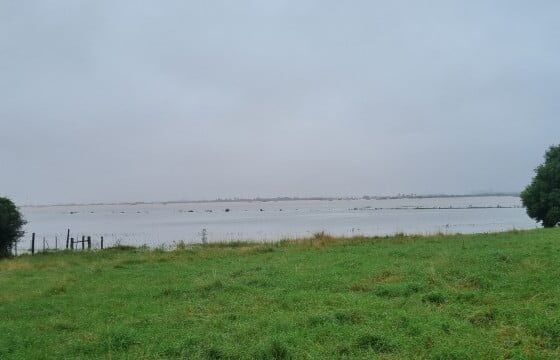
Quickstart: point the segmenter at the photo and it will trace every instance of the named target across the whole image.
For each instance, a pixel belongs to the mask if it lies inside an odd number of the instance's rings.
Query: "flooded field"
[[[400,232],[417,234],[444,233],[474,233],[533,228],[537,225],[526,214],[518,197],[463,197],[457,198],[393,199],[381,200],[285,201],[272,201],[153,204],[127,205],[96,205],[25,207],[20,208],[28,221],[25,238],[18,244],[18,250],[25,253],[30,247],[31,232],[36,232],[36,249],[43,250],[43,238],[46,249],[65,245],[67,228],[71,230],[71,237],[92,236],[94,248],[98,246],[101,235],[107,247],[116,244],[172,247],[176,242],[199,243],[205,239],[209,242],[245,240],[252,241],[274,241],[283,239],[308,236],[321,231],[340,236],[367,235],[386,235]]]

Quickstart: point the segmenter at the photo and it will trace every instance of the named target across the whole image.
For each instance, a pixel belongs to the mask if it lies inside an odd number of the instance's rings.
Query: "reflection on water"
[[[385,235],[399,232],[424,234],[440,232],[447,233],[471,233],[533,228],[537,225],[526,214],[518,197],[467,197],[463,198],[436,198],[414,199],[309,201],[284,201],[162,204],[25,207],[21,208],[28,222],[26,228],[27,234],[18,247],[21,252],[30,247],[30,234],[35,231],[38,241],[36,246],[42,247],[44,236],[47,247],[53,248],[57,238],[59,246],[66,240],[66,229],[70,228],[72,237],[91,236],[96,247],[101,235],[108,246],[118,243],[129,245],[172,246],[174,242],[200,243],[204,236],[208,242],[242,240],[271,241],[310,235],[319,231],[341,236],[364,235]]]

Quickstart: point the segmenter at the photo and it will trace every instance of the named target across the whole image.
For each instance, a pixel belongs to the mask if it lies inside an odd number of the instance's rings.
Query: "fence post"
[[[101,237],[101,249],[103,249],[104,241],[104,239],[102,235]]]
[[[69,245],[70,233],[70,229],[68,229],[67,232],[66,245],[66,249],[68,249]]]
[[[31,254],[34,255],[35,249],[35,233],[32,233],[31,251]]]
[[[73,236],[70,240],[70,249],[73,250],[74,248],[74,240]]]
[[[202,243],[205,244],[207,243],[207,231],[204,227],[202,230],[201,237],[202,235]]]
[[[88,236],[87,238],[88,246],[88,250],[92,249],[91,248],[91,236]]]
[[[45,237],[43,237],[43,253],[45,250]]]
[[[86,236],[82,235],[82,240],[81,242],[82,246],[82,250],[86,249],[85,248],[85,237]]]
[[[58,247],[58,243],[57,236],[55,236],[55,250],[58,250],[57,245]]]

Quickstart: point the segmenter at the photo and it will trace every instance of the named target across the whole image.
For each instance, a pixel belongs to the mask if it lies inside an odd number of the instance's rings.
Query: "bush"
[[[535,169],[536,174],[532,181],[521,194],[521,198],[529,216],[539,222],[545,227],[554,227],[560,223],[560,145],[549,147],[545,155],[545,162]]]
[[[12,255],[12,250],[15,246],[17,242],[24,234],[22,227],[26,223],[21,214],[13,202],[9,198],[0,197],[0,258],[8,257]]]

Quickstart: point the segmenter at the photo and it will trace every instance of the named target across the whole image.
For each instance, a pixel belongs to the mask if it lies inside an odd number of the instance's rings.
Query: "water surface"
[[[104,236],[105,243],[109,246],[118,243],[130,245],[171,246],[176,242],[198,243],[202,241],[203,228],[208,242],[245,240],[254,241],[271,241],[306,236],[321,231],[340,236],[365,235],[387,235],[399,232],[421,234],[442,233],[475,233],[534,228],[537,224],[526,215],[518,197],[466,197],[462,198],[442,198],[363,200],[238,202],[120,205],[92,205],[70,206],[26,207],[20,208],[28,222],[26,228],[27,234],[18,247],[20,252],[30,248],[30,234],[35,231],[37,247],[42,249],[44,237],[46,248],[54,248],[56,238],[59,246],[66,240],[66,229],[70,228],[72,237],[92,236],[94,245],[98,245],[100,236]]]

